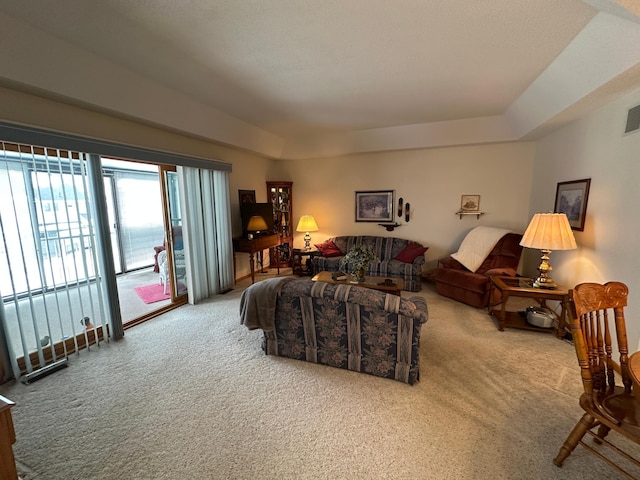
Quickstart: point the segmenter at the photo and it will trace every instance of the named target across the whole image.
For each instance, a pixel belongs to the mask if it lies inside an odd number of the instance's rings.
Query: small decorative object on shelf
[[[460,209],[456,213],[461,219],[463,215],[476,215],[478,219],[484,213],[480,211],[479,207],[480,203],[480,195],[462,195]]]
[[[340,268],[342,269],[347,264],[351,264],[352,268],[352,283],[359,283],[365,280],[364,279],[366,270],[370,263],[377,260],[377,255],[371,246],[364,244],[354,245],[347,253],[340,262]]]

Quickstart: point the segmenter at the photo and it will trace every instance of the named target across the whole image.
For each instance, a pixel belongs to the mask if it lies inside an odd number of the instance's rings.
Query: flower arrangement
[[[367,267],[371,262],[379,260],[375,252],[371,246],[364,244],[360,245],[354,245],[343,258],[340,263],[340,268],[343,269],[345,265],[349,263],[353,266],[353,271],[359,280],[362,280]]]

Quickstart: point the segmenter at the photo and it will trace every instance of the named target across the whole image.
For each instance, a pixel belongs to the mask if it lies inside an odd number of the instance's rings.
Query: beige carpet
[[[620,479],[612,469],[579,446],[561,470],[551,463],[566,435],[580,416],[577,400],[581,387],[573,346],[550,335],[514,330],[499,332],[487,313],[438,296],[424,284],[431,319],[423,327],[421,345],[421,381],[414,386],[362,374],[262,354],[260,332],[247,330],[239,324],[238,309],[241,287],[197,306],[184,306],[127,331],[124,340],[103,345],[73,357],[69,367],[29,385],[7,384],[0,386],[0,393],[17,402],[13,412],[17,438],[14,451],[28,480],[86,479]]]

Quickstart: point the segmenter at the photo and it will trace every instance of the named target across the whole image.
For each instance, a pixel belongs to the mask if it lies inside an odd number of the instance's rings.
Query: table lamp
[[[259,233],[259,232],[267,229],[268,227],[263,217],[259,215],[254,215],[250,217],[247,226],[247,230],[248,234],[247,237],[249,240],[253,239],[254,235]]]
[[[553,269],[549,263],[549,255],[552,250],[571,250],[577,248],[576,242],[567,217],[565,213],[540,213],[534,215],[523,236],[520,245],[527,248],[539,249],[542,251],[541,262],[538,268],[540,273],[537,279],[533,282],[533,287],[547,289],[554,289],[558,286],[548,274]]]
[[[298,232],[305,232],[304,241],[305,239],[305,250],[311,250],[310,244],[311,238],[309,232],[314,231],[318,231],[318,226],[313,216],[311,215],[302,215],[299,220],[296,230]]]

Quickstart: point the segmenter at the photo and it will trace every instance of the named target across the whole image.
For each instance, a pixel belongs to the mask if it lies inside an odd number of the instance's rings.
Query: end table
[[[293,274],[301,276],[314,276],[314,270],[312,258],[317,255],[320,255],[320,252],[316,249],[306,250],[303,248],[293,248]],[[308,257],[304,263],[303,261],[304,257]]]
[[[488,308],[489,314],[498,319],[500,332],[506,328],[516,328],[535,331],[551,332],[555,329],[537,327],[528,323],[518,312],[506,311],[506,303],[510,297],[521,297],[534,299],[542,307],[546,307],[546,301],[553,300],[561,302],[561,312],[559,316],[549,308],[558,320],[558,325],[555,331],[558,338],[562,339],[566,332],[566,318],[568,314],[569,292],[565,287],[559,286],[553,289],[536,288],[532,286],[533,279],[521,277],[499,276],[490,276],[492,294],[495,289],[500,293],[500,301],[496,304],[491,305],[491,294]],[[498,305],[501,309],[495,309]]]

